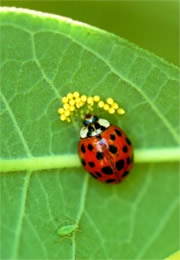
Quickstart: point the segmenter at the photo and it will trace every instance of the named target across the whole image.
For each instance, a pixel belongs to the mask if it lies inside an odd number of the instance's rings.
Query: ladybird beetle
[[[78,146],[78,153],[82,164],[85,169],[96,179],[103,182],[110,183],[118,183],[122,181],[128,174],[132,167],[133,163],[133,148],[131,142],[125,133],[122,129],[116,126],[110,125],[109,121],[105,119],[99,118],[95,115],[87,114],[83,122],[83,126],[80,131],[80,140]]]
[[[107,120],[99,118],[95,115],[92,115],[92,110],[99,109],[103,110],[110,114],[125,115],[125,110],[121,107],[109,96],[105,101],[98,96],[88,96],[80,94],[77,90],[73,93],[68,93],[66,96],[62,97],[62,107],[58,108],[58,113],[60,116],[60,120],[70,123],[73,115],[77,115],[77,110],[81,109],[80,118],[83,119],[83,126],[80,132],[80,140],[78,146],[78,151],[81,162],[85,169],[95,178],[100,181],[108,183],[118,183],[124,179],[131,169],[133,164],[133,148],[129,139],[122,129],[116,126],[111,125]]]

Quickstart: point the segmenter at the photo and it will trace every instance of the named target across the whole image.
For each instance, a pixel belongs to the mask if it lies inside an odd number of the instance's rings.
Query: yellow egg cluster
[[[122,115],[126,112],[125,111],[124,109],[119,107],[119,105],[111,98],[107,98],[106,101],[101,100],[100,96],[94,95],[96,96],[90,96],[82,95],[78,92],[77,91],[73,93],[69,93],[64,97],[62,99],[63,106],[58,109],[58,113],[60,114],[60,120],[70,122],[71,120],[70,116],[71,117],[75,111],[76,111],[80,108],[84,107],[86,104],[87,108],[86,114],[92,111],[93,111],[95,105],[99,108],[104,110],[108,112],[109,114],[113,114],[116,113]]]

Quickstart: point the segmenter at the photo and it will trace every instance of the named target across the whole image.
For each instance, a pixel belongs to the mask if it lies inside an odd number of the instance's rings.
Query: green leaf
[[[178,192],[179,126],[178,122],[179,88],[179,71],[176,67],[122,39],[99,29],[65,18],[16,8],[1,8],[1,35],[0,39],[1,53],[1,203],[1,259],[162,259],[178,250]],[[107,116],[111,123],[119,125],[127,132],[134,144],[136,160],[132,174],[120,185],[106,185],[91,178],[79,165],[77,157],[77,143],[79,139],[79,123],[69,124],[59,121],[57,110],[61,103],[61,98],[70,91],[79,91],[88,95],[96,94],[105,99],[111,95],[126,111],[125,117]]]

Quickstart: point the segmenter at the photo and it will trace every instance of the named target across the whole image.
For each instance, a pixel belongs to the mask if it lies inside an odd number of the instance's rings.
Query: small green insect
[[[76,224],[70,224],[72,225],[67,225],[63,226],[58,229],[58,235],[62,237],[72,235],[72,233],[73,233],[78,229],[78,225]]]

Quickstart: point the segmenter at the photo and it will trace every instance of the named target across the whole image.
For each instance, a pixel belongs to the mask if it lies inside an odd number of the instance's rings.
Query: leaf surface
[[[1,230],[3,236],[1,254],[1,259],[162,259],[178,250],[178,168],[177,157],[173,160],[172,149],[179,149],[178,105],[179,101],[179,71],[176,67],[122,39],[99,29],[61,17],[26,10],[10,8],[1,8],[1,95],[1,162],[9,160],[10,170],[17,159],[20,165],[24,160],[29,160],[34,170],[16,171],[1,174],[1,201],[2,205]],[[76,158],[73,160],[71,156],[77,154],[77,144],[79,137],[79,125],[62,123],[57,116],[57,110],[60,105],[61,97],[70,92],[77,90],[88,95],[100,94],[104,99],[111,96],[127,110],[125,117],[107,116],[112,124],[120,125],[129,135],[136,149],[156,152],[159,159],[163,148],[173,161],[162,162],[152,159],[150,163],[135,164],[132,174],[120,185],[107,185],[95,181],[79,167]],[[52,169],[39,171],[36,169],[43,169],[43,159],[39,167],[33,162],[33,158],[47,158],[51,158]],[[55,157],[63,155],[66,159],[59,169],[55,169]],[[69,231],[69,236],[60,236],[59,230]]]

